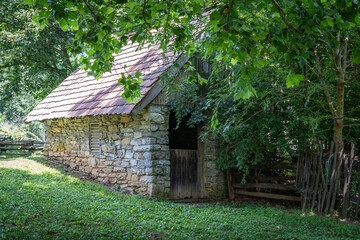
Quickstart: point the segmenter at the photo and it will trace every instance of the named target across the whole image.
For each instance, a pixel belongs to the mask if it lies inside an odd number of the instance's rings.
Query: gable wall
[[[121,189],[127,189],[130,193],[134,193],[165,198],[170,189],[170,166],[168,146],[168,130],[167,107],[163,106],[152,105],[141,111],[137,116],[125,115],[107,115],[83,117],[68,119],[60,119],[48,120],[45,122],[46,128],[46,143],[44,151],[44,155],[50,158],[61,162],[72,167],[89,173],[99,180],[113,184],[118,184]],[[96,155],[92,154],[89,147],[89,123],[98,123],[100,128],[101,135],[100,140],[101,149],[100,154]]]

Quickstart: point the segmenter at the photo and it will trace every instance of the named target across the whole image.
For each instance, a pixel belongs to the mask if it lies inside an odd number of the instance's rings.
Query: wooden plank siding
[[[170,173],[171,182],[172,198],[178,199],[191,198],[196,198],[200,197],[199,194],[198,172],[198,150],[176,149],[170,149],[171,169],[171,175]]]

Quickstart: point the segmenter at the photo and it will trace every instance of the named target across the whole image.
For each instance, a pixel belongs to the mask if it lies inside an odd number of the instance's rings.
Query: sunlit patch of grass
[[[61,171],[45,166],[41,158],[11,158],[0,161],[0,239],[148,239],[162,238],[167,239],[360,239],[360,233],[359,226],[339,222],[332,218],[321,217],[309,212],[303,213],[295,210],[290,212],[278,207],[265,207],[247,203],[231,204],[224,203],[216,204],[204,204],[195,206],[181,205],[165,200],[151,200],[138,196],[130,196],[118,194],[100,185],[82,181],[73,177],[65,175]]]
[[[57,170],[46,166],[33,160],[31,160],[24,158],[12,158],[4,161],[0,161],[0,168],[3,168],[16,169],[28,171],[33,174],[43,174],[47,173],[60,176],[61,173]]]

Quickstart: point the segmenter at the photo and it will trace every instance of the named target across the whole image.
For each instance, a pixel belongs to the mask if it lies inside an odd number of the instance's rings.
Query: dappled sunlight
[[[23,170],[28,171],[32,174],[46,174],[44,173],[51,174],[56,176],[60,176],[62,175],[60,171],[56,170],[57,169],[50,168],[36,161],[27,159],[25,158],[10,158],[12,159],[7,159],[4,161],[0,161],[0,168],[7,168]]]

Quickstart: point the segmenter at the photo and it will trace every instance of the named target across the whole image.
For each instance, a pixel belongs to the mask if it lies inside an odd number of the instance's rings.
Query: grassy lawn
[[[65,174],[62,171],[45,166],[43,158],[0,158],[0,239],[161,239],[308,239],[360,239],[360,226],[353,224],[342,223],[332,218],[319,217],[312,214],[244,203],[231,207],[225,204],[206,204],[199,206],[180,205],[170,201],[158,200],[151,200],[137,196],[122,195],[111,191],[99,185],[83,181]]]

